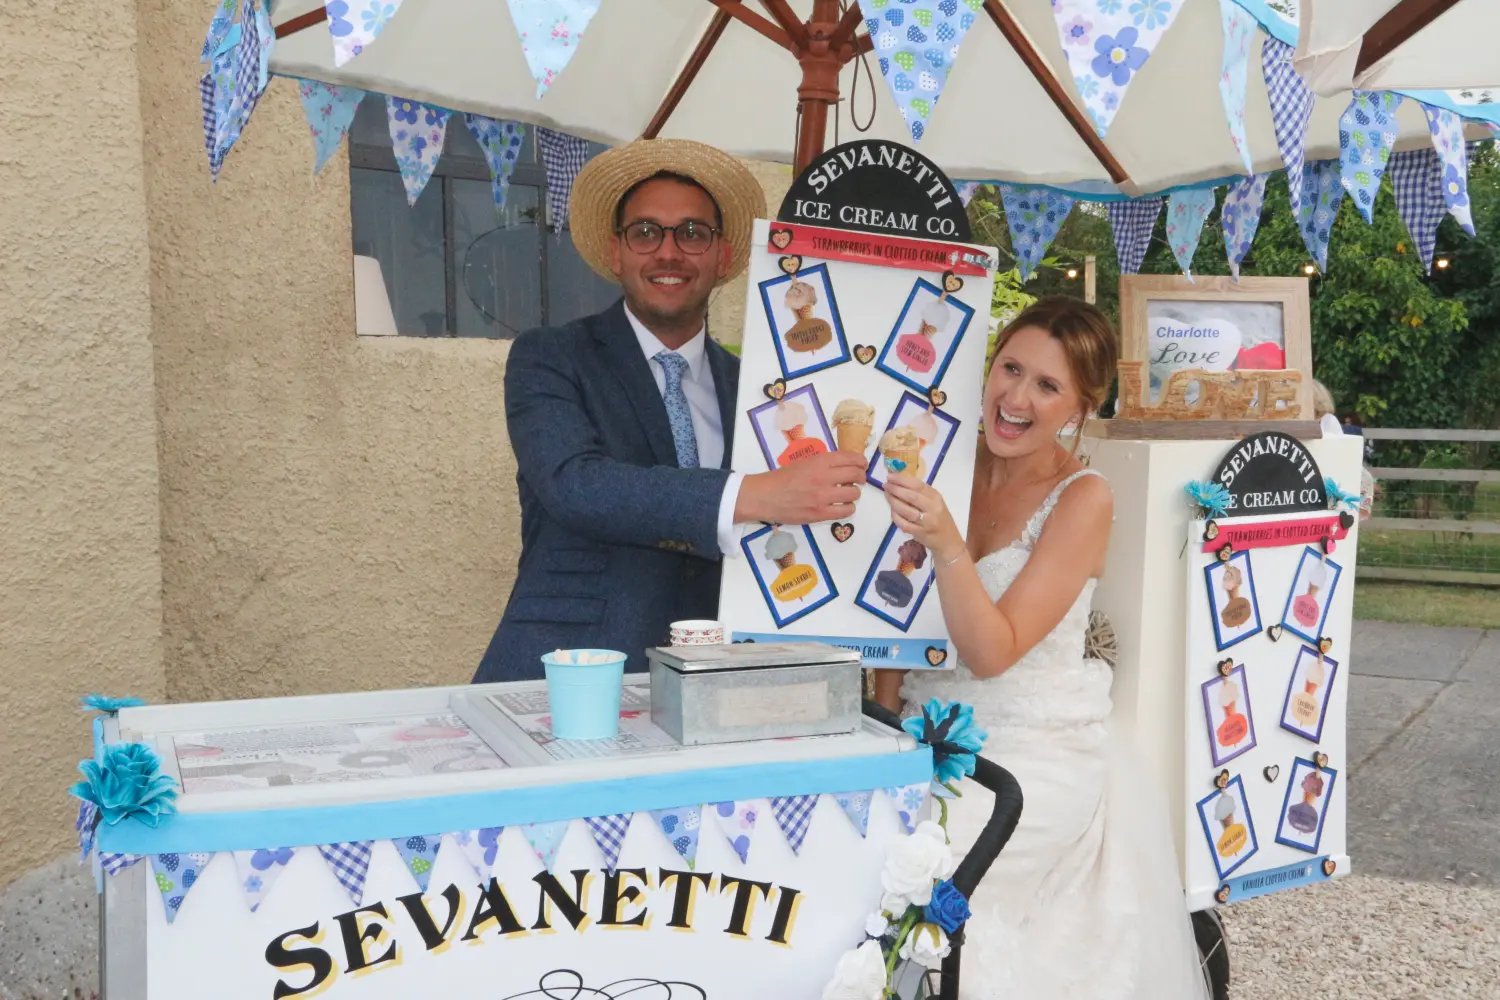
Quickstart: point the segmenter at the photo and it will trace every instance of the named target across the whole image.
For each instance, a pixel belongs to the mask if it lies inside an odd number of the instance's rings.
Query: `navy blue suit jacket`
[[[722,468],[679,469],[665,404],[622,305],[619,301],[609,309],[561,327],[529,330],[514,340],[506,365],[504,388],[508,433],[517,462],[522,541],[517,577],[502,618],[474,678],[475,683],[541,678],[540,655],[558,648],[608,648],[628,653],[627,670],[645,670],[645,648],[667,644],[672,620],[717,617],[721,555],[717,538],[718,511],[728,477],[739,360],[709,337],[706,356],[714,380],[725,438]]]

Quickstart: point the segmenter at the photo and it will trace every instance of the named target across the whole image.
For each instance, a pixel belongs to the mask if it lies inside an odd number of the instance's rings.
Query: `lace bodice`
[[[959,656],[952,670],[908,672],[900,690],[909,713],[931,698],[972,704],[980,722],[988,727],[1048,728],[1102,722],[1109,716],[1111,672],[1105,661],[1085,658],[1084,649],[1092,598],[1097,581],[1089,580],[1057,626],[998,678],[976,679]],[[1064,490],[1081,476],[1100,474],[1085,468],[1061,481],[1030,519],[1018,540],[982,557],[975,566],[991,600],[998,600],[1023,570],[1047,520]]]

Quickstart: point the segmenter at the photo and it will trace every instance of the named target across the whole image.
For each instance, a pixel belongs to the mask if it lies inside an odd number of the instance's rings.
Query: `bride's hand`
[[[966,548],[965,541],[942,496],[936,489],[913,476],[893,473],[888,477],[885,490],[892,512],[893,523],[901,530],[925,545],[939,563],[949,563]]]

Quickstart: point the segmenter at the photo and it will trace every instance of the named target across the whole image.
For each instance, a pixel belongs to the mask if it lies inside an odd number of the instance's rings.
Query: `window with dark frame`
[[[414,206],[409,205],[391,145],[384,100],[373,97],[362,102],[349,133],[352,231],[354,254],[377,259],[398,333],[403,336],[511,338],[528,328],[561,324],[602,310],[618,298],[619,287],[595,275],[577,253],[568,231],[553,232],[549,222],[547,181],[532,127],[527,126],[522,151],[511,178],[503,214],[495,212],[489,171],[482,153],[459,113],[449,118],[444,149],[433,175]],[[590,158],[607,147],[590,143]]]

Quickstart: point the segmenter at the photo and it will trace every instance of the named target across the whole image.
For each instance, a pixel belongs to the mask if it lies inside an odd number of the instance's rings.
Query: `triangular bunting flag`
[[[205,150],[210,168],[211,180],[216,183],[224,158],[220,135],[226,132],[230,105],[233,95],[232,69],[233,63],[233,53],[225,53],[214,57],[211,64],[199,81],[199,92]]]
[[[1463,137],[1463,123],[1458,115],[1449,110],[1423,106],[1435,148],[1443,164],[1441,187],[1447,210],[1470,236],[1475,235],[1468,195],[1467,153]]]
[[[799,853],[800,849],[810,827],[818,797],[813,795],[770,798],[773,816],[795,854]]]
[[[393,152],[407,193],[409,205],[414,205],[430,179],[442,152],[449,112],[413,101],[387,96],[388,123]]]
[[[234,24],[234,13],[237,0],[221,0],[210,23],[201,52],[200,62],[209,63],[229,37]]]
[[[709,807],[720,829],[743,864],[747,861],[751,843],[751,839],[758,817],[753,801],[735,801],[718,803]]]
[[[1294,214],[1299,211],[1306,135],[1314,104],[1314,95],[1292,65],[1293,47],[1268,36],[1262,48],[1262,63],[1277,144],[1287,171],[1287,180]]]
[[[1020,277],[1023,282],[1030,278],[1044,257],[1047,249],[1056,237],[1074,204],[1073,199],[1062,193],[1043,187],[1020,187],[1009,184],[999,184],[999,190],[1012,237],[1012,246],[1020,268]]]
[[[956,0],[903,0],[900,5],[878,10],[872,4],[866,24],[881,69],[914,142],[921,142],[965,36],[974,23],[980,5],[968,0],[961,4]]]
[[[955,181],[954,185],[962,204],[966,207],[969,205],[982,182],[974,181]]]
[[[1344,194],[1340,179],[1339,160],[1327,159],[1308,164],[1303,176],[1301,207],[1298,212],[1298,222],[1307,248],[1321,270],[1326,270],[1328,250],[1334,222]]]
[[[489,827],[470,830],[461,830],[450,835],[481,883],[486,882],[490,875],[498,852],[498,847],[503,827]],[[562,829],[566,831],[566,823]]]
[[[402,0],[327,0],[324,4],[333,45],[335,67],[340,67],[359,54],[378,37],[401,6]]]
[[[1396,152],[1391,158],[1389,171],[1397,210],[1414,243],[1425,270],[1430,273],[1433,264],[1436,236],[1441,221],[1447,210],[1442,188],[1443,164],[1436,151],[1430,147]]]
[[[1228,188],[1221,212],[1221,224],[1230,271],[1235,280],[1239,279],[1241,265],[1250,248],[1259,225],[1264,199],[1267,176],[1263,175],[1245,178]]]
[[[401,856],[408,870],[413,876],[422,892],[426,892],[441,843],[442,834],[431,834],[392,839],[392,842]]]
[[[350,895],[355,906],[361,905],[364,885],[368,872],[372,853],[370,842],[345,842],[318,846],[318,850],[329,866],[333,874]]]
[[[499,121],[475,114],[469,114],[465,116],[468,129],[482,150],[491,175],[493,201],[497,214],[503,213],[511,175],[515,168],[524,139],[524,124],[508,121]]]
[[[557,852],[569,828],[569,821],[555,821],[542,823],[521,825],[521,831],[547,871],[551,872],[555,865]]]
[[[841,793],[835,796],[839,805],[862,838],[867,834],[870,808],[873,797],[873,791]]]
[[[1150,241],[1164,199],[1159,197],[1107,203],[1106,210],[1112,226],[1114,243],[1121,274],[1138,273],[1148,249]]]
[[[565,226],[569,215],[569,203],[573,181],[588,159],[588,143],[584,139],[537,126],[535,135],[544,165],[552,225],[555,231],[561,232]]]
[[[1222,28],[1224,41],[1219,87],[1231,138],[1248,174],[1254,170],[1246,132],[1245,113],[1249,52],[1257,30],[1257,23],[1254,17],[1234,0],[1220,0]]]
[[[97,826],[99,821],[99,809],[94,803],[87,801],[80,801],[79,809],[75,824],[75,829],[78,839],[80,865],[84,863],[92,852],[95,844]]]
[[[356,88],[330,85],[320,81],[298,80],[299,92],[315,148],[315,175],[320,173],[326,163],[341,144],[353,121],[358,107],[367,92]]]
[[[234,856],[241,885],[251,912],[255,911],[295,855],[291,847],[272,849],[234,851]]]
[[[628,813],[585,818],[596,844],[604,855],[606,872],[613,873],[628,829],[631,817]]]
[[[1167,240],[1184,275],[1191,281],[1191,266],[1200,238],[1203,225],[1216,200],[1213,189],[1193,189],[1171,193],[1168,203],[1166,234]]]
[[[904,786],[886,788],[885,792],[897,810],[898,817],[906,833],[911,834],[920,819],[922,810],[927,800],[930,783],[923,783]]]
[[[274,42],[274,32],[261,0],[245,0],[240,22],[241,41],[234,49],[231,69],[232,91],[226,126],[219,133],[221,162],[241,135],[269,81],[267,71],[270,47]]]
[[[668,809],[652,810],[651,815],[667,840],[688,865],[690,869],[695,867],[701,821],[701,806],[692,806]]]
[[[1125,92],[1183,6],[1179,0],[1054,0],[1051,4],[1065,54],[1078,91],[1099,136],[1104,137],[1124,98]]]
[[[100,865],[103,871],[111,876],[117,875],[138,863],[144,857],[140,855],[100,853]]]
[[[590,21],[600,6],[600,0],[508,0],[509,9],[529,68],[538,85],[536,95],[539,100],[572,58]]]
[[[1399,129],[1394,116],[1404,99],[1401,95],[1387,91],[1355,91],[1351,103],[1340,118],[1341,182],[1367,223],[1371,222],[1375,201]]]
[[[212,856],[211,854],[171,854],[150,855],[150,861],[155,883],[163,898],[165,912],[168,923],[173,922],[191,888],[196,882]]]

